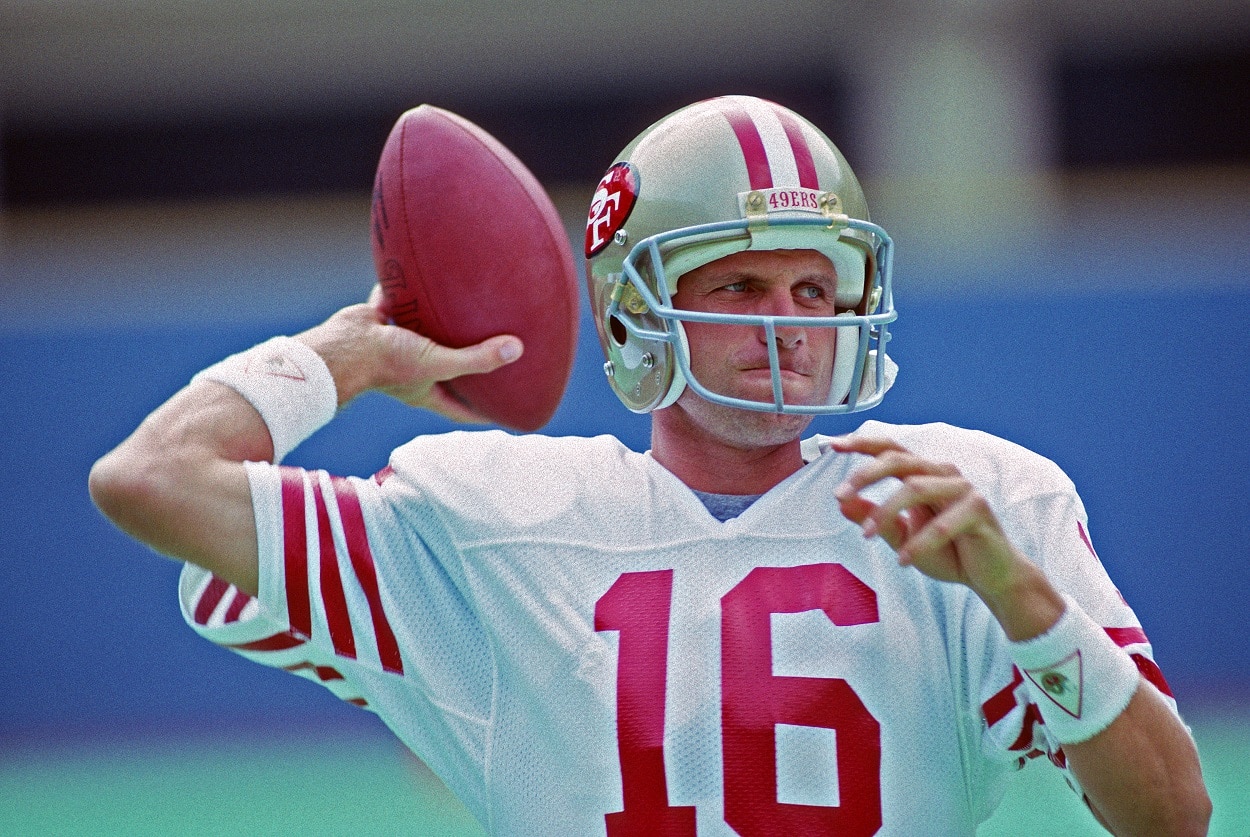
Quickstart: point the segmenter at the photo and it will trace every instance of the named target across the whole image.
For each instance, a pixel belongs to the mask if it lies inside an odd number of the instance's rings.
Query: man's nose
[[[765,309],[761,313],[770,316],[783,317],[798,316],[800,313],[794,299],[788,291],[784,293],[770,294],[766,301]],[[806,329],[801,326],[788,326],[774,325],[774,336],[779,349],[794,350],[806,340]],[[759,334],[761,342],[768,344],[768,329],[760,327]]]

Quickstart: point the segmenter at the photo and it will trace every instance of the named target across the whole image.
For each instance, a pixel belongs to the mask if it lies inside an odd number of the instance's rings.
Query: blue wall
[[[897,422],[945,421],[1004,435],[1056,460],[1076,480],[1090,513],[1092,535],[1106,566],[1145,622],[1160,661],[1183,703],[1250,692],[1250,643],[1243,628],[1250,591],[1250,421],[1250,345],[1241,328],[1250,320],[1250,290],[1037,293],[903,296],[891,351],[903,368],[898,385],[872,417]],[[4,636],[0,736],[48,735],[89,726],[178,726],[224,722],[355,724],[364,713],[340,704],[314,685],[245,662],[196,638],[181,622],[175,599],[176,567],[126,539],[97,514],[86,493],[86,476],[93,460],[122,439],[144,415],[207,363],[279,331],[292,332],[310,323],[276,321],[231,329],[91,330],[0,338],[0,424],[8,437],[0,462],[7,477],[0,489],[5,536],[0,551],[0,636]],[[447,423],[370,395],[291,456],[290,462],[367,475],[384,463],[387,451],[413,434],[448,428]],[[647,419],[626,413],[602,383],[597,345],[586,334],[567,398],[547,432],[584,434],[615,431],[633,448],[647,447]],[[859,419],[819,421],[816,429],[838,433]]]

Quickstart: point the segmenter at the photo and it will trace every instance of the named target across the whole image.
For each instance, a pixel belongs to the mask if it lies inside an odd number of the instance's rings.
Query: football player
[[[509,335],[456,351],[384,322],[376,296],[297,336],[276,338],[203,371],[93,468],[89,486],[99,507],[128,533],[186,564],[179,589],[186,621],[204,636],[247,657],[309,678],[380,716],[447,784],[491,833],[525,835],[970,835],[993,811],[1013,770],[1037,755],[1054,762],[1106,827],[1118,834],[1204,834],[1210,811],[1195,748],[1139,621],[1103,569],[1090,540],[1087,515],[1071,482],[1054,464],[1005,440],[945,425],[899,426],[869,421],[847,436],[802,438],[814,415],[855,413],[879,404],[896,373],[886,345],[894,318],[890,236],[870,220],[861,187],[832,141],[802,116],[765,100],[733,96],[696,103],[657,122],[626,147],[596,188],[585,231],[589,289],[609,383],[628,409],[652,414],[651,450],[638,454],[611,437],[557,438],[486,431],[420,437],[394,451],[388,466],[369,480],[281,466],[283,456],[359,393],[373,388],[457,419],[475,419],[438,382],[499,367],[524,349]]]

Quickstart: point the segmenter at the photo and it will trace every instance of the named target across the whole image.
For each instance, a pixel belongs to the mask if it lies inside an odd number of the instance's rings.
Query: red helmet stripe
[[[738,107],[722,105],[721,110],[736,135],[743,154],[747,169],[750,188],[754,190],[772,188],[773,184],[772,174],[764,144],[758,129],[751,117],[746,111]]]
[[[819,189],[819,183],[813,156],[801,126],[790,112],[782,108],[774,108],[788,140],[793,153],[798,172],[800,188]]]

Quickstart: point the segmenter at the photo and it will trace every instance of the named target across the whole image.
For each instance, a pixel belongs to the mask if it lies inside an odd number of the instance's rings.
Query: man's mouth
[[[810,373],[801,365],[783,363],[779,364],[779,372],[782,378],[803,378],[810,377]],[[766,364],[760,365],[753,365],[740,368],[740,372],[744,373],[751,377],[759,375],[771,378],[772,373],[770,365]]]

